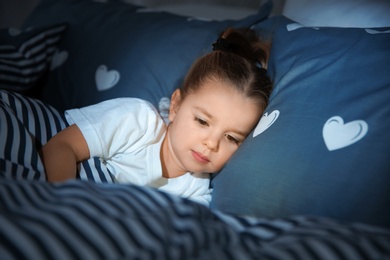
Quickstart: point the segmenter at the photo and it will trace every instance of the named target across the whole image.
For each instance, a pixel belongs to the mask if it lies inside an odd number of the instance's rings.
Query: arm
[[[40,154],[45,168],[47,179],[50,182],[64,181],[68,179],[72,179],[76,177],[77,169],[77,163],[90,158],[89,148],[83,135],[79,128],[75,124],[68,127],[49,140],[47,144],[42,147]]]

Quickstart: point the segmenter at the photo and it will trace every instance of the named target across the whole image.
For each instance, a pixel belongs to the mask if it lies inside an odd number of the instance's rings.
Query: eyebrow
[[[213,119],[213,115],[212,115],[202,107],[196,106],[195,105],[195,109],[196,109],[203,113],[208,117],[211,119]]]
[[[212,119],[214,118],[213,115],[212,115],[202,107],[196,106],[194,108],[205,114],[208,118]],[[249,133],[247,134],[237,129],[231,131],[235,133],[236,133],[244,137],[248,135]]]

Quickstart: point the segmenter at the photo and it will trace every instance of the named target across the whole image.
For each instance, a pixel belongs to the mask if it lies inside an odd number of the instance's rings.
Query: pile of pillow
[[[123,1],[77,0],[43,0],[32,13],[25,23],[24,28],[35,28],[55,23],[66,23],[68,27],[51,61],[50,72],[44,83],[43,91],[40,97],[43,101],[47,102],[60,110],[92,104],[104,100],[121,96],[134,96],[149,100],[157,107],[162,97],[170,97],[171,93],[180,85],[183,78],[189,67],[195,59],[211,50],[212,44],[223,30],[229,26],[240,27],[248,27],[267,18],[272,8],[272,2],[267,3],[257,14],[238,20],[211,21],[178,15],[130,4]]]
[[[388,72],[390,61],[390,28],[359,28],[305,27],[284,17],[277,17],[258,24],[254,28],[260,32],[273,27],[273,43],[269,71],[275,85],[269,104],[258,126],[213,182],[214,188],[212,207],[237,214],[279,217],[299,214],[331,217],[347,221],[357,221],[390,227],[390,193],[390,105],[390,76]]]

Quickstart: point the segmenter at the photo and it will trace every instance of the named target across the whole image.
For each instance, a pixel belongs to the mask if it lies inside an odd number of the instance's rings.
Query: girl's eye
[[[208,126],[208,125],[207,121],[204,120],[200,118],[196,117],[195,119],[200,125],[204,126]]]
[[[226,138],[229,140],[227,141],[237,144],[241,142],[237,139],[230,135],[226,135]]]

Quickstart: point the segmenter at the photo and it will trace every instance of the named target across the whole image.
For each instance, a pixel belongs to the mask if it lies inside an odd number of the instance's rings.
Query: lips
[[[204,164],[209,162],[209,159],[208,158],[204,156],[200,153],[193,151],[192,150],[192,155],[195,160],[200,163]]]

